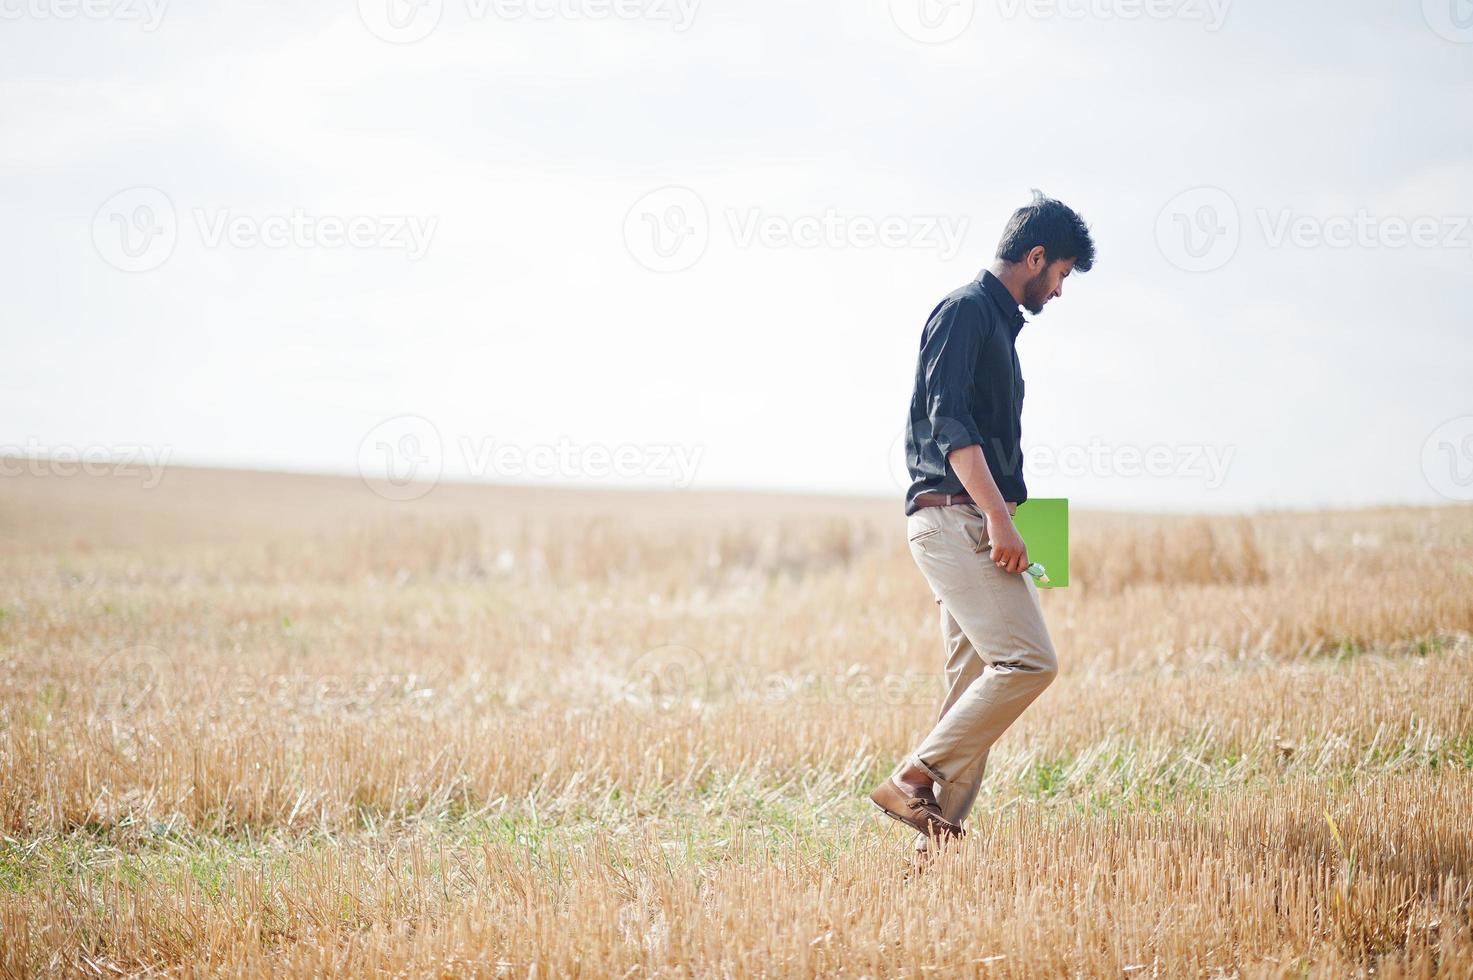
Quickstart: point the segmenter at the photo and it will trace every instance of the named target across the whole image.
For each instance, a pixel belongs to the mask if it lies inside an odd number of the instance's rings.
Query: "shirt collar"
[[[978,278],[985,290],[991,297],[1007,319],[1014,340],[1026,322],[1022,310],[1007,288],[991,270],[984,270]]]

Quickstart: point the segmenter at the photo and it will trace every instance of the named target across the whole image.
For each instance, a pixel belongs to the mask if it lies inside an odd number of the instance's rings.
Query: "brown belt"
[[[948,494],[935,491],[926,491],[917,495],[913,500],[918,507],[947,506],[976,503],[965,493]],[[1012,502],[1006,502],[1009,514],[1015,514],[1019,504]]]

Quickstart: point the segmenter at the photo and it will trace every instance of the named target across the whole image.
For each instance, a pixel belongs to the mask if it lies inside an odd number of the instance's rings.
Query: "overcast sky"
[[[1021,332],[1030,492],[1090,506],[1216,510],[1473,499],[1473,13],[1466,0],[1281,4],[1260,0],[873,0],[827,5],[755,0],[370,0],[166,4],[165,0],[0,0],[0,213],[5,225],[0,323],[9,370],[0,394],[0,448],[35,455],[86,453],[190,463],[358,473],[458,478],[853,492],[901,495],[899,448],[920,330],[935,301],[989,264],[1004,220],[1037,187],[1078,209],[1094,230],[1099,259]]]

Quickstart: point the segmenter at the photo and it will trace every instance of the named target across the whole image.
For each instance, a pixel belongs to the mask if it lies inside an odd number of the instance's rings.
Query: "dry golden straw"
[[[995,748],[968,839],[912,875],[907,834],[871,811],[863,795],[929,723],[941,686],[934,606],[906,551],[898,503],[796,497],[442,488],[414,503],[382,502],[357,481],[176,469],[151,491],[123,478],[5,477],[0,494],[0,974],[31,975],[857,976],[1473,976],[1473,507],[1211,518],[1076,514],[1071,587],[1042,596],[1062,668],[1059,679]]]

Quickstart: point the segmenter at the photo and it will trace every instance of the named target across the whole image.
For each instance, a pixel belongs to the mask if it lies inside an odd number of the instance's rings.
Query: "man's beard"
[[[1036,315],[1041,313],[1047,297],[1046,281],[1048,271],[1047,264],[1037,275],[1025,283],[1023,307],[1031,314]]]

